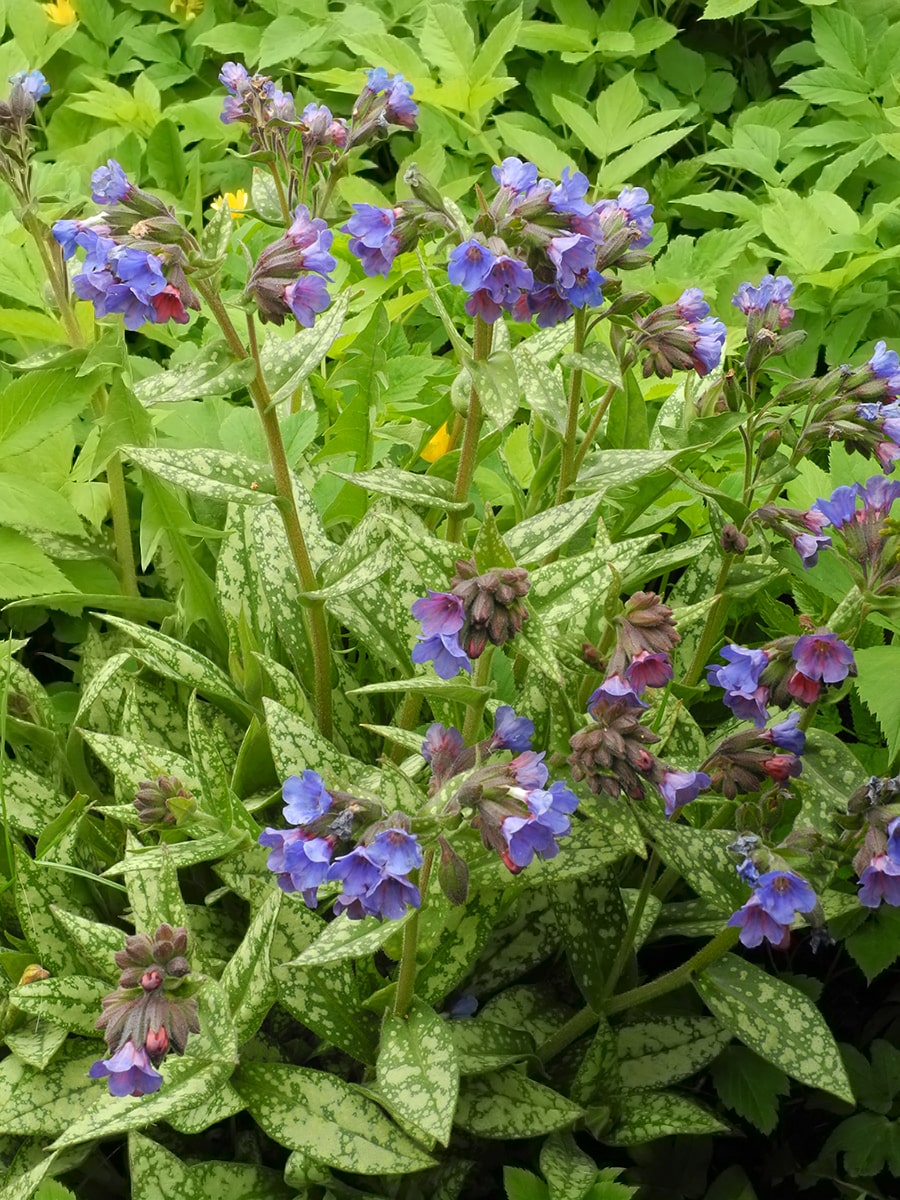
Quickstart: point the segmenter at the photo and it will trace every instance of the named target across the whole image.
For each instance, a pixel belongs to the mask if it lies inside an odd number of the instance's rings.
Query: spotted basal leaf
[[[732,1032],[713,1018],[667,1015],[645,1018],[616,1028],[616,1045],[622,1088],[628,1090],[659,1088],[688,1077],[711,1062],[731,1040]]]
[[[462,1075],[474,1075],[492,1072],[500,1068],[529,1058],[535,1053],[535,1039],[525,1030],[512,1028],[506,1025],[479,1017],[472,1018],[455,1018],[448,1020],[448,1026],[454,1042],[459,1070]]]
[[[406,1018],[395,1016],[390,1010],[385,1014],[376,1069],[378,1087],[394,1113],[412,1135],[427,1143],[433,1139],[446,1146],[449,1142],[459,1086],[459,1069],[454,1041],[448,1024],[425,1002],[415,998]]]
[[[270,949],[281,902],[281,893],[275,888],[250,921],[244,938],[222,974],[220,982],[227,998],[235,1028],[236,1037],[239,1045],[246,1041],[256,1032],[277,997],[277,988],[270,963]]]
[[[627,916],[616,874],[608,870],[601,870],[588,876],[560,880],[553,885],[551,892],[552,903],[560,935],[572,972],[586,1003],[597,1011],[602,1009],[609,972],[625,933]]]
[[[604,1140],[613,1145],[625,1146],[638,1145],[663,1137],[682,1134],[711,1134],[728,1132],[728,1126],[718,1119],[712,1111],[695,1100],[673,1092],[643,1091],[623,1094],[618,1105],[616,1121],[611,1131],[604,1134]]]
[[[454,1123],[466,1131],[482,1137],[498,1139],[528,1138],[570,1127],[584,1115],[582,1109],[563,1096],[514,1069],[508,1068],[483,1075],[469,1077],[462,1082]]]

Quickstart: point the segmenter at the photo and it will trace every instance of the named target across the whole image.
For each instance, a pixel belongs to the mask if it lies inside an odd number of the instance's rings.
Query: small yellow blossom
[[[204,0],[172,0],[170,7],[170,12],[175,15],[188,22],[193,20],[203,9]]]
[[[221,209],[223,204],[227,204],[233,221],[244,216],[249,205],[249,196],[245,190],[240,188],[233,192],[229,192],[216,198],[210,206],[217,211]]]
[[[450,450],[452,446],[452,439],[446,421],[432,437],[421,452],[421,458],[427,462],[432,463],[436,461]]]
[[[71,0],[51,0],[42,6],[47,17],[52,23],[61,26],[67,26],[77,21],[77,15]]]

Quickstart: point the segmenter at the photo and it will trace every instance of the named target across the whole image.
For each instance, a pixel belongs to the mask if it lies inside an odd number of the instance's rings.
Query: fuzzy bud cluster
[[[166,825],[175,825],[181,819],[192,814],[196,808],[196,804],[191,794],[177,777],[160,774],[155,780],[144,780],[139,783],[139,788],[134,799],[134,807],[142,824],[149,825],[159,824]]]

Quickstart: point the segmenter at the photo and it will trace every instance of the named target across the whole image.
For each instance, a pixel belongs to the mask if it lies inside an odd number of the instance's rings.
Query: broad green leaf
[[[27,1065],[11,1054],[0,1063],[0,1125],[6,1133],[18,1136],[42,1135],[46,1140],[63,1132],[72,1124],[73,1114],[83,1110],[86,1098],[90,1103],[99,1085],[86,1074],[90,1066],[100,1055],[92,1050],[83,1040],[70,1040],[41,1072]]]
[[[262,345],[260,356],[263,373],[276,403],[291,397],[320,364],[340,333],[350,299],[350,293],[346,291],[325,313],[319,315],[313,328],[296,330],[287,339],[272,331]]]
[[[535,413],[545,425],[561,436],[565,434],[567,414],[567,399],[561,371],[557,368],[552,369],[529,350],[529,340],[524,340],[516,348],[513,355],[518,381],[524,393],[525,404]],[[557,511],[551,508],[550,513]]]
[[[205,256],[210,259],[215,260],[222,258],[226,253],[228,248],[234,223],[234,219],[228,202],[223,199],[218,208],[212,214],[204,227],[201,237],[201,248]],[[255,376],[255,370],[249,372],[247,382]]]
[[[552,885],[551,896],[562,943],[573,975],[586,1003],[596,1011],[601,1011],[605,994],[609,972],[625,934],[627,918],[616,874],[608,869],[573,879],[564,879]]]
[[[167,846],[162,844],[152,853],[141,853],[137,840],[129,833],[127,837],[124,873],[136,931],[152,934],[160,923],[167,923],[175,927],[188,924],[187,912],[181,894],[177,873]],[[194,948],[189,946],[189,954],[193,954]]]
[[[896,645],[858,649],[854,652],[859,673],[854,685],[861,699],[875,716],[881,728],[888,746],[889,762],[894,762],[900,749],[900,691],[895,687],[900,650]]]
[[[11,828],[30,835],[38,835],[65,806],[66,798],[41,776],[15,761],[8,759],[3,768],[3,789],[6,815]],[[6,671],[0,664],[0,679]]]
[[[504,535],[505,542],[518,563],[522,565],[541,562],[550,554],[569,541],[591,520],[600,502],[599,496],[587,495],[547,510],[519,523]]]
[[[329,785],[347,786],[352,784],[365,789],[377,779],[377,771],[336,750],[333,745],[321,736],[315,727],[273,700],[265,697],[263,701],[266,717],[266,727],[272,754],[279,777],[283,779],[299,774],[305,769],[313,769],[321,773]]]
[[[96,1027],[96,1022],[101,1012],[101,1000],[110,990],[106,982],[86,976],[70,976],[37,981],[12,990],[10,994],[10,1002],[23,1012],[48,1020],[65,1029],[90,1037],[101,1037]]]
[[[433,1165],[434,1160],[410,1138],[405,1135],[375,1103],[351,1084],[327,1072],[279,1064],[251,1063],[242,1065],[234,1083],[257,1122],[268,1136],[281,1145],[308,1153],[314,1159],[337,1169],[365,1175],[404,1174]]]
[[[114,953],[124,949],[125,933],[117,928],[86,919],[71,912],[65,907],[51,905],[50,910],[54,919],[72,944],[85,964],[92,968],[97,976],[115,982],[121,970],[114,963]]]
[[[146,406],[197,399],[209,395],[225,396],[246,385],[254,379],[256,368],[252,359],[236,359],[224,342],[214,341],[201,349],[190,362],[156,373],[136,382],[132,389],[139,401]],[[211,450],[205,451],[151,450],[139,450],[147,459],[139,465],[190,490],[200,490],[193,477],[211,474],[216,467],[214,458],[201,458],[205,454],[212,457],[221,452]],[[230,234],[231,219],[224,205],[226,224],[221,216],[213,219],[212,225],[217,225],[220,233]],[[228,483],[229,459],[226,455],[221,464],[227,473],[223,483]],[[165,470],[187,472],[179,477],[163,474]],[[212,486],[215,480],[211,477],[207,482]]]
[[[695,987],[718,1020],[749,1048],[799,1081],[828,1092],[852,1104],[853,1094],[834,1038],[816,1007],[802,992],[749,963],[729,954],[709,967],[694,980]]]
[[[433,956],[417,969],[416,992],[431,1003],[436,1003],[450,993],[464,979],[490,937],[503,901],[502,893],[498,890],[478,894],[469,898],[466,904],[454,909],[434,948]]]
[[[85,407],[92,384],[88,378],[75,378],[69,369],[30,372],[4,387],[2,408],[0,412],[0,461],[15,468],[16,457],[42,445],[54,434],[67,428]],[[9,597],[9,591],[4,584],[4,596]]]
[[[503,1178],[506,1200],[549,1200],[550,1195],[548,1186],[534,1174],[522,1168],[510,1166],[503,1166]]]
[[[499,430],[504,429],[514,418],[519,407],[521,392],[513,356],[506,350],[496,350],[486,362],[472,362],[468,369],[474,377],[483,410]]]
[[[584,1106],[597,1103],[619,1093],[621,1089],[615,1033],[606,1017],[598,1017],[597,1028],[582,1057],[570,1089],[571,1098]]]
[[[338,962],[347,959],[364,957],[382,948],[407,921],[413,910],[409,909],[405,917],[397,921],[380,921],[375,916],[352,921],[343,915],[327,924],[318,938],[297,956],[288,966],[320,965]]]
[[[733,835],[723,831],[698,829],[682,824],[675,824],[647,818],[643,823],[649,831],[663,861],[678,871],[699,896],[714,904],[723,916],[728,916],[745,902],[748,890],[736,875],[734,858],[726,848],[733,840]]]
[[[375,683],[354,689],[353,694],[396,694],[404,695],[411,692],[419,693],[428,698],[466,704],[478,701],[485,694],[485,689],[464,681],[443,680],[435,676],[424,675],[410,679],[387,681],[383,683]]]
[[[451,1019],[448,1024],[455,1045],[460,1074],[465,1075],[474,1075],[492,1072],[502,1067],[530,1058],[535,1053],[535,1042],[531,1034],[522,1029],[515,1029],[500,1023],[477,1017],[472,1019],[462,1018]]]
[[[23,529],[35,529],[80,538],[84,532],[81,520],[69,501],[56,490],[37,480],[10,471],[0,472],[0,523]]]
[[[560,1094],[510,1068],[485,1075],[469,1077],[462,1082],[454,1123],[466,1131],[487,1138],[512,1139],[533,1137],[567,1128],[583,1117],[583,1110]]]
[[[337,477],[373,493],[395,497],[410,504],[431,507],[435,506],[447,512],[460,512],[468,507],[468,503],[453,500],[453,483],[435,476],[424,475],[387,467],[351,474],[333,472]]]
[[[758,0],[708,0],[700,20],[726,19],[742,13],[755,6]]]
[[[12,529],[0,528],[0,575],[4,600],[12,600],[26,597],[30,598],[52,594],[77,593],[78,589],[38,546],[24,535]]]
[[[552,1133],[545,1141],[540,1151],[540,1168],[548,1183],[550,1192],[550,1200],[583,1200],[586,1192],[593,1184],[597,1176],[597,1166],[577,1145],[571,1132]]]
[[[165,1189],[183,1200],[251,1200],[290,1200],[295,1191],[285,1184],[279,1171],[255,1164],[227,1161],[206,1161],[189,1165],[161,1145],[138,1133],[130,1133],[128,1140],[128,1161],[132,1200],[159,1200],[161,1180],[165,1180]]]
[[[35,863],[21,847],[15,846],[16,869],[15,900],[20,926],[31,950],[42,965],[54,975],[70,975],[78,973],[79,967],[73,952],[66,939],[60,937],[60,932],[53,915],[54,906],[65,909],[80,916],[86,916],[90,910],[84,882],[51,866]]]
[[[844,943],[848,952],[864,974],[869,984],[895,962],[900,955],[900,913],[895,908],[882,904],[878,909],[870,913],[861,928],[852,933]]]
[[[712,1061],[731,1040],[733,1034],[716,1020],[706,1017],[664,1016],[645,1018],[619,1027],[616,1031],[616,1044],[619,1061],[622,1089],[629,1090],[659,1088],[676,1082],[693,1074]]]
[[[196,449],[147,448],[129,446],[123,448],[123,453],[143,469],[160,478],[183,488],[188,492],[223,502],[258,505],[270,503],[275,493],[275,486],[270,467],[266,464],[220,450]]]
[[[459,1072],[454,1041],[448,1023],[436,1014],[428,1004],[416,998],[407,1017],[396,1016],[389,1010],[385,1015],[376,1069],[378,1087],[393,1111],[411,1133],[425,1142],[434,1139],[446,1146],[449,1142],[459,1086]]]
[[[705,1106],[694,1100],[673,1092],[643,1091],[625,1094],[621,1099],[616,1122],[611,1131],[604,1134],[604,1140],[613,1145],[628,1146],[642,1144],[659,1138],[682,1134],[708,1134],[728,1132],[728,1126],[724,1124]]]
[[[788,1094],[789,1086],[787,1077],[783,1071],[745,1047],[736,1044],[726,1048],[712,1066],[712,1077],[717,1093],[724,1104],[745,1119],[751,1121],[763,1134],[771,1134],[777,1125],[779,1112],[779,1097]]]
[[[27,1026],[19,1028],[8,1034],[5,1039],[6,1045],[12,1054],[28,1065],[42,1072],[69,1038],[67,1029],[41,1018],[30,1022]]]
[[[244,938],[222,974],[220,982],[230,1007],[238,1044],[243,1044],[256,1032],[275,1000],[277,989],[270,963],[270,949],[281,902],[281,892],[273,891],[251,920]]]

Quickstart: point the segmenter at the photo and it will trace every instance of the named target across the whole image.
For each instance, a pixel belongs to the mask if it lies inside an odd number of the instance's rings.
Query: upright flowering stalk
[[[894,503],[900,495],[900,482],[889,480],[881,476],[874,476],[863,485],[856,484],[836,488],[830,498],[817,500],[813,506],[825,525],[830,525],[838,536],[850,559],[859,586],[876,594],[893,594],[900,585],[900,572],[898,568],[894,526],[888,520]]]
[[[308,208],[301,204],[294,210],[291,223],[285,234],[262,251],[250,275],[245,292],[255,302],[262,320],[282,325],[286,316],[292,316],[300,325],[308,328],[313,326],[317,315],[330,305],[330,297],[326,286],[337,263],[330,251],[333,235],[322,218],[311,218]]]
[[[110,1052],[108,1057],[94,1063],[89,1072],[92,1079],[108,1079],[109,1092],[114,1096],[153,1094],[160,1089],[164,1078],[157,1070],[170,1051],[183,1055],[189,1033],[198,1033],[197,1004],[189,976],[190,966],[186,957],[188,942],[186,928],[161,924],[153,935],[135,934],[125,938],[125,949],[116,953],[115,962],[122,972],[117,990],[102,999],[103,1012],[96,1025],[102,1029]]]

